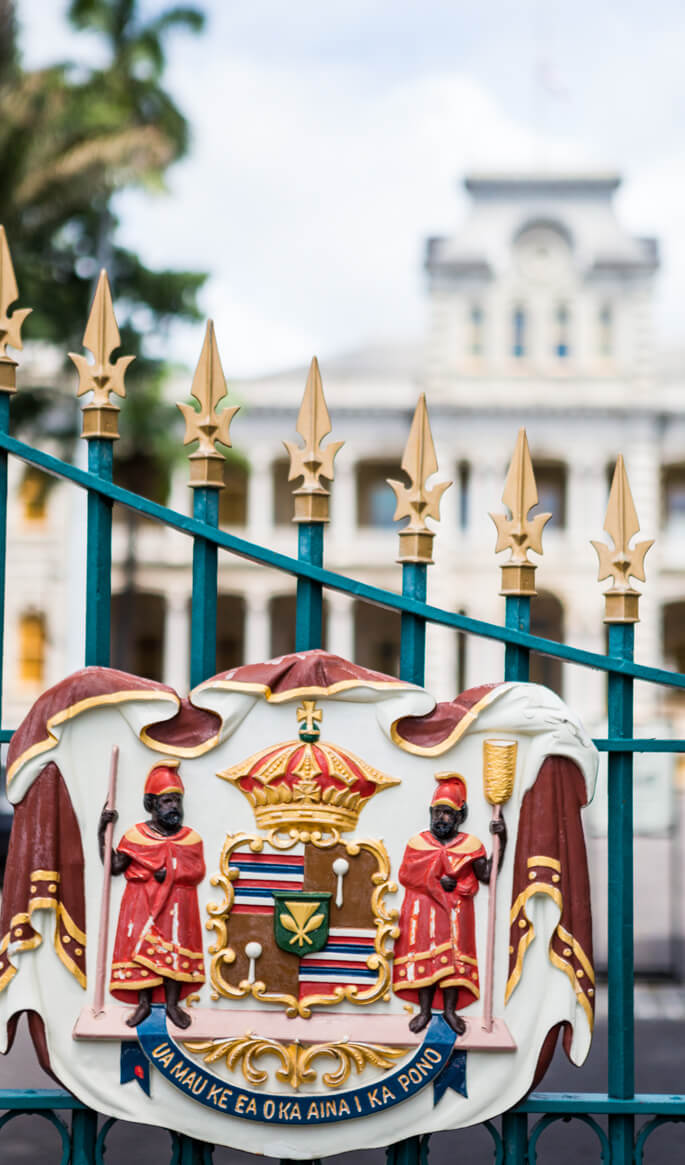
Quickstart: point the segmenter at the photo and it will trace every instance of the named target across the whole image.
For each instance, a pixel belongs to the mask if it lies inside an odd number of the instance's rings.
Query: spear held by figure
[[[492,823],[501,821],[501,805],[510,799],[513,789],[516,769],[517,751],[517,741],[491,739],[483,741],[483,782],[485,799],[493,806]],[[486,961],[484,980],[482,1028],[489,1032],[493,1027],[493,989],[497,878],[500,862],[500,835],[490,825],[493,836],[492,862],[489,884],[489,898]]]

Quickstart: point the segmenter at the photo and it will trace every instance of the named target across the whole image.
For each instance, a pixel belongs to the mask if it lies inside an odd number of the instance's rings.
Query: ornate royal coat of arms
[[[169,1127],[204,1140],[279,1157],[317,1157],[474,1123],[511,1108],[543,1073],[560,1029],[571,1060],[581,1063],[590,1047],[594,1004],[589,888],[580,810],[592,794],[597,755],[579,722],[554,694],[533,684],[486,685],[440,705],[425,691],[317,650],[232,670],[204,682],[184,701],[168,687],[109,669],[84,669],[42,695],[12,740],[7,788],[16,808],[0,921],[0,1042],[9,1050],[18,1014],[33,1012],[32,1035],[44,1063],[82,1101],[113,1116]]]

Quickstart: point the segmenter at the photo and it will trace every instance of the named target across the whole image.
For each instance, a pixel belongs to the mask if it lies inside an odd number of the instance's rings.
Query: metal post
[[[633,752],[612,752],[608,756],[608,1035],[609,1046],[608,1067],[608,1094],[623,1099],[634,1096],[633,896]],[[629,677],[609,672],[608,731],[611,738],[631,738],[633,734],[633,680]],[[609,1133],[612,1150],[612,1165],[628,1165],[632,1160],[634,1119],[629,1115],[617,1115],[609,1117]],[[632,660],[634,651],[634,623],[609,624],[609,655]]]
[[[112,502],[95,491],[89,491],[87,509],[87,558],[86,593],[85,665],[108,666],[110,661]],[[88,471],[111,482],[113,466],[113,442],[108,438],[92,437],[88,442]]]
[[[530,650],[514,644],[507,643],[505,647],[505,659],[504,672],[506,681],[513,681],[528,682],[529,676]],[[530,596],[510,595],[505,598],[505,624],[507,628],[528,633],[530,629]]]
[[[322,625],[323,611],[322,588],[321,584],[299,577],[297,584],[295,650],[302,651],[322,647]],[[298,526],[298,559],[314,565],[323,567],[324,524],[320,522],[311,522],[301,521]]]
[[[72,1144],[71,1151],[70,1165],[94,1165],[97,1134],[97,1124],[98,1118],[97,1113],[89,1109],[75,1110],[72,1116],[71,1139]]]
[[[528,1124],[527,1115],[511,1110],[502,1115],[502,1140],[504,1152],[503,1165],[523,1165],[527,1160],[527,1146]]]
[[[402,613],[401,621],[400,678],[409,682],[422,685],[425,677],[425,650],[426,628],[424,620],[408,613]],[[422,602],[426,601],[427,587],[427,564],[415,562],[403,562],[402,567],[402,594]]]
[[[192,600],[191,619],[191,687],[196,686],[216,671],[216,637],[218,584],[217,579],[218,553],[216,545],[203,539],[194,538],[193,551]],[[219,513],[219,491],[215,488],[200,486],[193,490],[193,517],[217,529]]]

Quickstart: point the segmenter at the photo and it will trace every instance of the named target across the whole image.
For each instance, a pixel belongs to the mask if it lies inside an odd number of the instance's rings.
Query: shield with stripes
[[[322,844],[292,840],[282,849],[258,835],[227,838],[222,862],[230,889],[224,921],[226,939],[214,961],[211,975],[221,994],[231,997],[248,994],[261,1000],[282,1003],[304,1015],[313,1004],[333,1004],[340,1001],[363,1002],[379,997],[387,987],[387,926],[374,908],[373,897],[385,860],[382,842]]]

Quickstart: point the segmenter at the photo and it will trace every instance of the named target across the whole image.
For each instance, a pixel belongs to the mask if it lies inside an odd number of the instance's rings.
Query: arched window
[[[557,357],[563,359],[569,357],[570,347],[570,314],[568,306],[562,303],[557,306],[555,317],[555,343],[554,350]]]
[[[49,479],[47,475],[32,466],[26,466],[23,474],[19,492],[21,500],[23,517],[26,522],[34,524],[43,523],[47,516],[47,499],[49,487]]]
[[[242,595],[225,593],[218,596],[217,611],[216,658],[216,669],[217,673],[242,665],[245,661],[244,654],[245,599]]]
[[[224,470],[224,487],[219,494],[219,523],[221,527],[242,527],[246,525],[247,517],[247,505],[248,471],[245,465],[236,460],[227,461]]]
[[[512,344],[511,348],[512,354],[515,358],[521,358],[525,356],[527,343],[527,324],[526,313],[524,309],[520,304],[514,307],[512,314]]]
[[[111,625],[112,667],[158,681],[162,679],[164,632],[166,605],[163,594],[130,589],[111,596]]]
[[[605,303],[600,307],[598,315],[598,352],[600,357],[605,358],[611,357],[613,353],[613,313],[611,304]]]
[[[668,532],[682,534],[685,530],[685,463],[665,465],[662,470],[662,525]]]
[[[359,526],[378,528],[393,528],[393,519],[396,507],[396,496],[387,482],[388,478],[398,479],[401,475],[398,458],[393,461],[376,461],[360,462],[357,467],[357,520]]]
[[[45,618],[43,614],[38,612],[27,612],[20,617],[19,626],[19,675],[20,681],[27,684],[38,685],[42,684],[44,680],[45,665],[46,635]]]
[[[484,314],[481,306],[477,304],[473,304],[470,309],[469,320],[469,342],[468,349],[471,356],[475,358],[481,357],[483,353]]]
[[[530,512],[534,514],[544,512],[551,513],[552,517],[545,528],[547,530],[554,528],[558,529],[566,527],[566,519],[567,467],[563,462],[535,460],[533,465],[538,495],[538,505]]]
[[[354,606],[355,662],[362,666],[389,675],[397,676],[399,672],[401,627],[401,617],[399,613],[356,600]]]
[[[294,512],[294,503],[292,491],[296,484],[295,480],[291,482],[287,479],[290,471],[290,459],[285,457],[275,460],[272,467],[273,502],[274,523],[279,526],[292,524]]]

